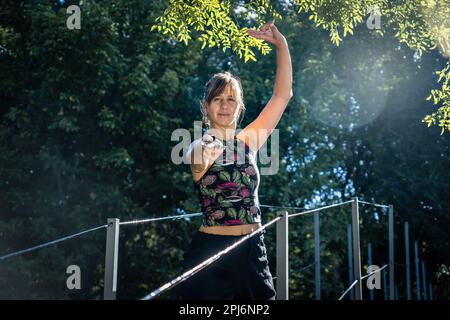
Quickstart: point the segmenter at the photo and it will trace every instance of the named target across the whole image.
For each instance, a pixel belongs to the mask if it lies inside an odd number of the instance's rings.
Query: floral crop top
[[[241,140],[234,136],[234,141],[224,142],[224,151],[205,173],[199,181],[194,181],[194,186],[197,191],[202,208],[203,216],[203,226],[210,226],[251,224],[261,222],[261,214],[258,197],[258,190],[260,177],[255,158],[247,145]]]

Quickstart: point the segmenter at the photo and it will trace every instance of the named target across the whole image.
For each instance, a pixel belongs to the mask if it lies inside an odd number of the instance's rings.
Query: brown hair
[[[246,108],[244,102],[242,86],[240,79],[229,72],[225,71],[226,72],[217,73],[212,76],[206,84],[204,93],[202,98],[200,101],[200,109],[203,119],[205,119],[205,115],[203,109],[206,104],[210,104],[213,98],[221,94],[229,84],[233,87],[237,95],[236,99],[238,104],[238,108],[242,108],[242,111],[240,115],[240,120],[238,120],[237,125],[239,125],[243,118],[245,113]]]

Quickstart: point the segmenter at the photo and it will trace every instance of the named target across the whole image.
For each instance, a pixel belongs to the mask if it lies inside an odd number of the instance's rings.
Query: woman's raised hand
[[[277,28],[274,23],[274,21],[270,22],[272,23],[267,23],[263,25],[260,29],[260,30],[249,29],[248,28],[247,33],[251,36],[258,39],[262,39],[268,42],[273,44],[277,47],[281,46],[286,44],[286,40],[285,38]]]

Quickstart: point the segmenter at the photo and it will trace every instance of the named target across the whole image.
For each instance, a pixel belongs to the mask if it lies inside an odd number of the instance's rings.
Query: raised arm
[[[252,30],[248,30],[249,35],[258,38],[263,39],[275,45],[277,52],[277,65],[275,82],[272,97],[255,120],[242,130],[238,136],[243,140],[255,151],[260,149],[277,125],[288,103],[293,95],[292,88],[292,66],[290,54],[287,42],[284,36],[280,33],[275,25],[272,23],[263,26],[260,31]]]

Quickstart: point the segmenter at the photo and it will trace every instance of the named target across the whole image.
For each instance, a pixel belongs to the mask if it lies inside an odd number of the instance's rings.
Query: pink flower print
[[[212,219],[217,220],[222,219],[224,217],[225,213],[223,210],[217,210],[215,211],[209,215]]]
[[[255,170],[252,166],[249,166],[245,168],[245,173],[250,176],[256,175],[256,171]]]
[[[245,188],[242,188],[239,194],[243,197],[246,198],[250,196],[250,193],[248,189],[244,187]]]
[[[210,206],[210,205],[212,202],[213,201],[209,198],[204,198],[203,201],[203,206],[206,207]]]
[[[225,224],[226,225],[238,225],[242,224],[242,221],[238,219],[236,220],[229,220],[225,221],[224,225]]]
[[[202,179],[202,183],[204,186],[208,186],[215,182],[215,181],[217,178],[217,176],[213,175],[209,175],[207,176]]]
[[[221,190],[225,189],[236,190],[238,186],[235,182],[225,182],[227,183],[223,183],[219,185],[218,184],[218,188]]]

